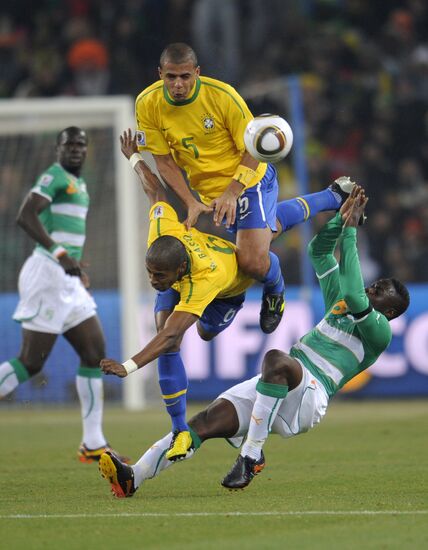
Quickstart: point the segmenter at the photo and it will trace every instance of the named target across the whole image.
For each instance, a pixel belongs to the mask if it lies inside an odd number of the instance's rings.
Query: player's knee
[[[202,340],[207,341],[211,341],[216,335],[217,334],[206,332],[199,322],[198,321],[197,326],[197,330],[198,334]]]
[[[241,270],[248,275],[257,279],[262,279],[266,274],[269,268],[270,262],[269,258],[268,253],[264,253],[252,250],[246,251],[238,250],[237,255],[238,263]]]
[[[103,346],[96,346],[92,348],[84,351],[80,355],[80,359],[82,364],[90,367],[93,366],[98,366],[100,362],[105,356],[105,350]]]
[[[263,361],[262,370],[262,377],[263,381],[270,383],[283,384],[287,384],[287,381],[289,372],[288,355],[281,351],[274,348],[266,353]]]

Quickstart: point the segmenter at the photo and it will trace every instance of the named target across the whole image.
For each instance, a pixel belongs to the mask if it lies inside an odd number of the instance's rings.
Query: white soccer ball
[[[261,162],[277,162],[287,156],[291,149],[293,142],[293,132],[288,122],[278,115],[266,114],[256,117],[248,123],[244,135],[244,140],[246,149],[252,157]]]

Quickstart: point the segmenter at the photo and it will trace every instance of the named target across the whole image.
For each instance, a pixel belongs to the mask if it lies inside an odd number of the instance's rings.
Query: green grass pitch
[[[218,484],[235,459],[237,452],[222,440],[207,442],[191,460],[175,465],[155,479],[146,482],[131,499],[116,500],[110,495],[108,483],[100,477],[96,464],[80,464],[75,457],[80,435],[80,417],[77,409],[36,409],[26,406],[11,408],[6,404],[0,407],[1,472],[0,477],[0,547],[11,550],[56,549],[161,549],[174,550],[213,549],[256,550],[285,549],[428,549],[428,403],[421,401],[332,401],[323,423],[308,433],[287,441],[272,435],[265,447],[267,467],[244,492],[228,492]],[[104,424],[112,445],[136,460],[149,445],[166,433],[169,422],[160,406],[155,410],[133,413],[107,407]],[[192,406],[192,414],[201,408]]]

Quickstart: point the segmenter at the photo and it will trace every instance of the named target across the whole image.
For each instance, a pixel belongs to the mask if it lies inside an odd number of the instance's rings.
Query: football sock
[[[256,387],[256,399],[252,411],[247,437],[240,453],[243,456],[248,456],[256,460],[260,458],[262,448],[268,436],[279,409],[288,392],[288,386],[263,382],[259,380]]]
[[[20,360],[16,358],[14,358],[0,364],[0,399],[11,393],[19,384],[24,382],[30,378],[28,371]]]
[[[284,231],[291,229],[292,227],[309,219],[322,211],[337,210],[342,204],[341,196],[327,188],[325,190],[284,201],[277,204],[277,217]]]
[[[162,395],[167,411],[171,418],[172,422],[172,430],[185,431],[189,430],[186,420],[186,400],[188,381],[184,365],[179,351],[160,355],[158,361],[158,366],[159,384],[161,389]]]
[[[102,429],[103,405],[103,387],[102,372],[100,368],[93,368],[80,366],[76,378],[76,386],[78,395],[80,400],[83,431],[83,435],[82,440],[88,449],[97,449],[107,444]]]
[[[270,266],[265,278],[261,281],[264,285],[264,293],[275,294],[279,294],[283,292],[285,285],[280,266],[280,263],[277,255],[270,251],[269,254],[270,262]]]
[[[169,434],[152,445],[137,462],[137,463],[132,466],[134,473],[134,485],[136,488],[144,481],[155,477],[163,470],[175,463],[165,458],[165,454],[169,448],[173,435],[171,432]]]

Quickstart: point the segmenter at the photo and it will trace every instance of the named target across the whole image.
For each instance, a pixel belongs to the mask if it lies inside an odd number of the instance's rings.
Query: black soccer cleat
[[[101,474],[111,485],[111,492],[118,498],[123,498],[132,497],[136,490],[134,483],[134,473],[132,467],[120,461],[116,455],[109,450],[101,455],[99,462],[99,469]]]
[[[260,327],[265,334],[269,334],[276,330],[282,318],[285,305],[285,301],[283,293],[279,294],[272,294],[264,293],[262,299],[262,306],[260,312]]]
[[[346,200],[349,196],[352,191],[353,187],[355,186],[355,182],[352,182],[348,176],[342,176],[338,178],[331,184],[328,187],[333,193],[341,198],[341,206]]]
[[[341,199],[341,206],[346,201],[355,185],[348,176],[342,176],[338,178],[330,185],[328,187],[336,196],[339,195]],[[367,216],[363,213],[358,221],[358,225],[361,226],[367,221]],[[341,208],[339,206],[338,210]]]
[[[259,461],[246,456],[239,455],[232,468],[224,478],[221,483],[223,487],[230,489],[242,489],[246,487],[256,475],[264,469],[265,465],[265,458],[262,450]]]

